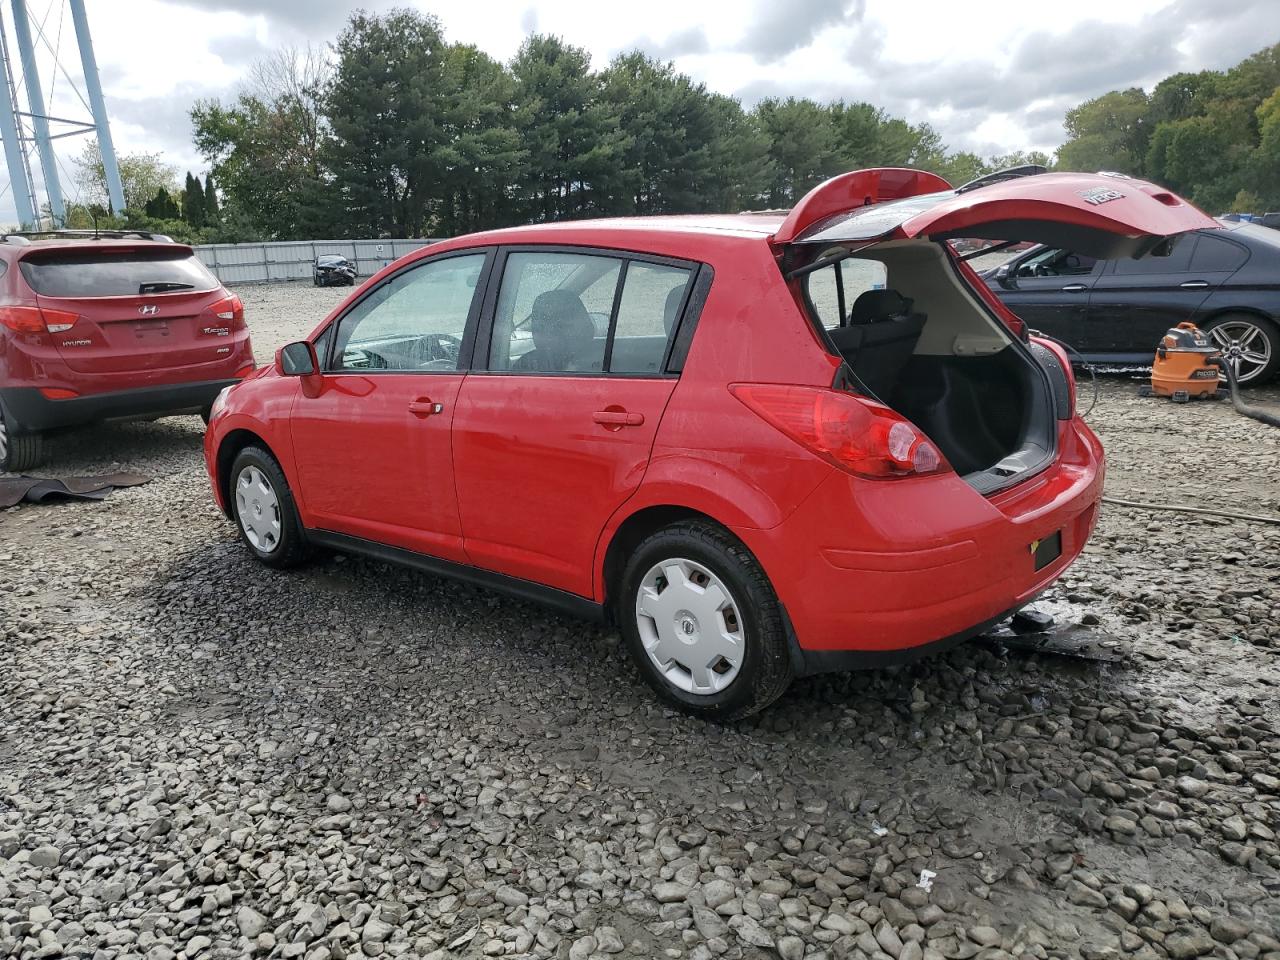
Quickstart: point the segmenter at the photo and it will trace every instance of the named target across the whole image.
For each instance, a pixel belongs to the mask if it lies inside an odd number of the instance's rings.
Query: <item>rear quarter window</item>
[[[829,330],[842,326],[858,296],[869,290],[884,289],[887,283],[887,270],[881,262],[853,257],[808,274],[806,278],[806,291],[816,316],[825,328]]]
[[[1233,272],[1243,265],[1248,258],[1248,253],[1244,248],[1230,241],[1207,234],[1202,234],[1199,238],[1192,258],[1190,270],[1194,272]]]
[[[27,256],[20,263],[20,269],[28,285],[39,295],[62,298],[87,298],[140,295],[145,292],[207,291],[216,289],[220,284],[192,253],[180,250],[132,250],[115,252],[98,250],[41,253]]]

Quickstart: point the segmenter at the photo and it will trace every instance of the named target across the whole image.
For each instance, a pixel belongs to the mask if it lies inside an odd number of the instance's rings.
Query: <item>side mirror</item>
[[[1011,290],[1017,288],[1017,282],[1011,271],[1010,263],[1006,263],[999,266],[995,273],[995,278],[997,282],[1002,288]]]
[[[279,368],[282,374],[288,376],[311,376],[318,372],[319,365],[314,346],[310,341],[297,341],[282,347],[277,358]]]

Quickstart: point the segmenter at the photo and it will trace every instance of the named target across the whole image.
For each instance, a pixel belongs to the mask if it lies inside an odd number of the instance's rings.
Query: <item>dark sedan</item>
[[[355,267],[348,258],[340,255],[323,255],[316,258],[314,265],[313,281],[316,286],[341,285],[351,286],[355,283],[357,272]]]
[[[1038,246],[981,275],[1005,303],[1032,327],[1067,342],[1088,360],[1101,363],[1150,363],[1158,342],[1169,328],[1187,319],[1208,330],[1236,368],[1240,382],[1260,383],[1274,376],[1280,367],[1280,232],[1253,224],[1219,220],[1222,230],[1203,230],[1177,239],[1165,256],[1101,260],[1062,249]]]

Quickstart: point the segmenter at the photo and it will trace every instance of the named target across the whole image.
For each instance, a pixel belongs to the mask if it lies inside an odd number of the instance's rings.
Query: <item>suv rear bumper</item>
[[[1105,470],[1101,443],[1080,420],[1061,422],[1058,460],[1041,474],[990,498],[981,496],[953,474],[891,481],[869,481],[834,472],[790,517],[771,530],[734,529],[764,566],[792,623],[799,648],[793,653],[799,673],[901,662],[961,642],[1031,600],[1051,585],[1080,554],[1095,524]],[[1058,555],[1037,559],[1036,546],[1057,537]]]
[[[158,386],[57,400],[48,399],[35,387],[17,387],[0,389],[0,403],[3,407],[6,422],[21,432],[31,432],[87,424],[109,419],[199,413],[209,406],[223,388],[238,383],[237,378]]]

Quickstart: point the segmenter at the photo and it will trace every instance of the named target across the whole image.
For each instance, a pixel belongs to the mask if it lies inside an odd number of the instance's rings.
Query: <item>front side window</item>
[[[439,371],[459,370],[462,341],[485,260],[483,252],[427,262],[390,277],[364,298],[339,320],[330,370]]]
[[[1094,270],[1097,259],[1089,256],[1055,248],[1049,248],[1034,254],[1021,262],[1017,269],[1017,276],[1022,278],[1076,276],[1089,276]]]

